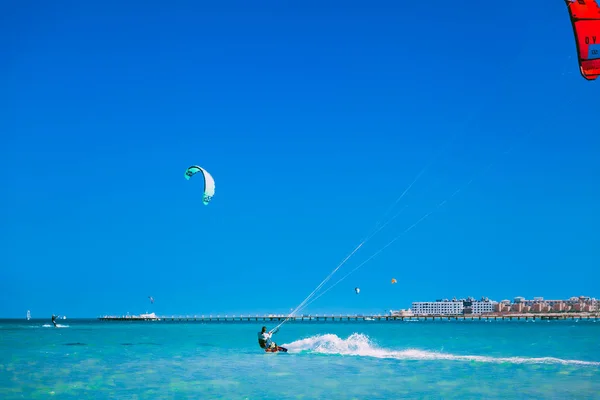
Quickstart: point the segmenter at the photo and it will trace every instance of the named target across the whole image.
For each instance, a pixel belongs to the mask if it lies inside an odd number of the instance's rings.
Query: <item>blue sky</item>
[[[249,5],[244,2],[106,2],[96,5],[73,2],[15,2],[3,4],[0,16],[0,171],[4,189],[0,198],[0,317],[22,317],[29,308],[35,318],[55,313],[76,317],[153,311],[159,314],[230,314],[290,311],[355,247],[426,164],[426,171],[397,206],[405,211],[362,248],[331,280],[339,279],[460,188],[460,192],[403,237],[310,306],[309,312],[371,312],[410,307],[410,302],[457,296],[488,296],[497,300],[519,296],[567,297],[582,294],[598,296],[600,167],[597,113],[598,83],[585,81],[578,73],[572,29],[562,0],[541,6],[521,2],[483,3],[471,8],[451,2],[379,2],[375,7],[363,2],[265,2]],[[201,180],[185,181],[184,170],[193,163],[205,167],[216,179],[216,194],[210,206],[201,205]]]

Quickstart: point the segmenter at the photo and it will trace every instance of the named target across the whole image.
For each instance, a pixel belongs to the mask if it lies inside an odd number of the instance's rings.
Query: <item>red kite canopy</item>
[[[595,80],[600,74],[600,8],[598,0],[565,0],[568,8],[575,38],[581,75],[588,80]]]

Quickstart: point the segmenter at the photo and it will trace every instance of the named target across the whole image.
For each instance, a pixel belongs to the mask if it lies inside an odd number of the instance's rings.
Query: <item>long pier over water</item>
[[[289,322],[332,321],[424,321],[457,320],[485,320],[489,321],[504,320],[584,320],[600,321],[600,314],[551,313],[553,314],[515,314],[493,315],[419,315],[411,316],[389,315],[310,315],[289,317]],[[280,315],[261,315],[203,316],[175,316],[135,315],[133,316],[102,316],[97,319],[104,321],[125,321],[134,322],[139,321],[172,322],[283,322],[288,316]]]

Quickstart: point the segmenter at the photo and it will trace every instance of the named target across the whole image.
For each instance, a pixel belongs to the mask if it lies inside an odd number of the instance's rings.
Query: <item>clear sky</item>
[[[547,2],[399,2],[309,1],[297,2],[127,2],[3,2],[0,14],[0,317],[45,317],[52,313],[80,317],[153,311],[160,315],[285,312],[296,306],[360,241],[423,168],[428,168],[395,208],[406,210],[370,241],[331,279],[336,281],[430,211],[434,213],[313,304],[306,312],[373,312],[410,307],[410,302],[448,297],[485,296],[498,300],[515,296],[557,298],[584,295],[599,296],[600,161],[599,82],[587,82],[579,75],[572,30],[563,0]],[[184,170],[193,163],[205,167],[216,179],[216,194],[209,206],[201,205],[202,179],[184,180]],[[442,208],[434,207],[462,187]]]

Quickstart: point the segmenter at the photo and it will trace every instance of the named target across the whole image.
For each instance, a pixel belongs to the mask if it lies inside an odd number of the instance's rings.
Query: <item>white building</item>
[[[472,314],[479,314],[490,313],[494,312],[494,305],[497,303],[494,301],[475,301],[473,302],[472,303]]]
[[[439,300],[432,302],[412,302],[412,310],[415,315],[450,315],[473,314],[477,314],[490,313],[494,312],[494,305],[498,302],[487,300],[487,299],[479,301],[471,298],[467,299]]]
[[[463,301],[436,301],[434,302],[412,302],[412,310],[415,315],[426,315],[430,314],[441,315],[455,315],[462,314],[464,309]]]

